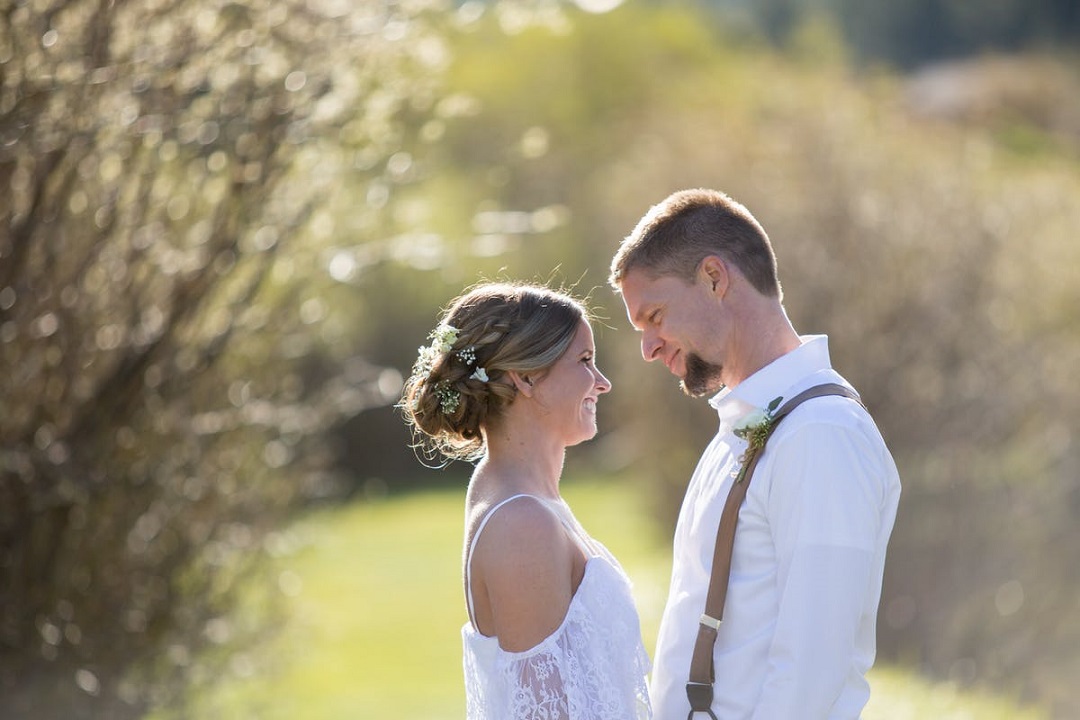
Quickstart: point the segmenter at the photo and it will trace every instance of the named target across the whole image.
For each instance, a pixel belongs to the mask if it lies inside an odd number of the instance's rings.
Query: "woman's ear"
[[[532,397],[534,386],[533,381],[529,376],[521,374],[516,371],[508,371],[507,374],[518,393],[527,397]]]

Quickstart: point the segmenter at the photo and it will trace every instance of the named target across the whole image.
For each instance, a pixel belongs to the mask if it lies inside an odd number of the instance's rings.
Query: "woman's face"
[[[595,365],[595,349],[593,333],[588,322],[582,320],[567,350],[537,383],[535,391],[536,398],[545,411],[544,417],[551,420],[550,426],[553,432],[559,433],[567,446],[574,445],[594,437],[597,431],[596,414],[598,396],[611,390],[611,384]]]

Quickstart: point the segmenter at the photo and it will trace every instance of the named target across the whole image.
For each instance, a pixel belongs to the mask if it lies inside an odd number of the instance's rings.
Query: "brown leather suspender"
[[[709,588],[690,665],[689,680],[686,689],[691,708],[687,720],[692,720],[694,713],[702,712],[717,720],[712,710],[714,672],[713,651],[722,617],[727,592],[738,513],[759,460],[764,450],[764,442],[756,449],[747,449],[746,466],[742,481],[733,484],[723,509],[717,534]],[[862,404],[859,395],[845,386],[833,382],[810,388],[780,406],[772,417],[766,441],[781,421],[802,402],[815,398],[834,395],[846,397]]]

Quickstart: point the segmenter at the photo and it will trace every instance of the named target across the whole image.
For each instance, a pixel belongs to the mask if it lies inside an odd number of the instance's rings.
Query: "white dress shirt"
[[[723,622],[714,649],[715,675],[713,711],[719,720],[829,720],[858,718],[870,694],[865,675],[874,661],[876,622],[886,551],[899,500],[900,484],[895,464],[869,413],[850,399],[829,396],[805,402],[779,424],[759,462],[739,515]],[[826,336],[807,336],[800,347],[771,363],[735,387],[725,389],[709,401],[720,415],[720,428],[702,456],[686,491],[675,533],[671,587],[660,627],[650,688],[656,720],[686,720],[690,709],[685,690],[691,657],[710,578],[716,534],[722,509],[747,442],[734,436],[732,426],[756,408],[766,408],[775,397],[787,399],[812,386],[830,382],[851,386],[831,368]]]

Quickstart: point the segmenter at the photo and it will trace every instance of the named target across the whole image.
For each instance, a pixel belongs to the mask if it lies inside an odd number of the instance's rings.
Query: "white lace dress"
[[[641,641],[640,624],[631,593],[629,579],[607,549],[586,535],[566,507],[534,496],[517,495],[498,504],[486,513],[471,542],[465,564],[470,618],[474,617],[471,587],[471,559],[476,543],[488,520],[503,504],[520,497],[534,497],[554,512],[588,556],[583,577],[559,628],[533,648],[519,653],[500,649],[497,638],[481,635],[469,621],[462,629],[467,707],[467,720],[645,720],[652,717],[645,680],[651,664]]]

